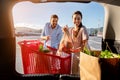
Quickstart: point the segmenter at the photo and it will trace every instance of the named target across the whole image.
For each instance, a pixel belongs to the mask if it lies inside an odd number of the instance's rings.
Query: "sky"
[[[12,13],[13,11],[13,16],[14,26],[17,27],[28,27],[33,28],[40,29],[44,27],[45,23],[50,21],[50,16],[53,14],[57,14],[59,18],[58,24],[63,27],[63,26],[68,25],[70,27],[74,26],[73,25],[72,18],[72,14],[76,11],[81,11],[83,16],[82,22],[84,26],[86,26],[88,28],[92,28],[103,27],[104,23],[103,24],[104,20],[104,14],[105,14],[103,6],[100,4],[95,2],[87,3],[88,4],[84,3],[71,2],[55,3],[57,2],[42,3],[34,3],[26,1],[27,2],[20,2],[15,5],[14,5],[13,9]]]

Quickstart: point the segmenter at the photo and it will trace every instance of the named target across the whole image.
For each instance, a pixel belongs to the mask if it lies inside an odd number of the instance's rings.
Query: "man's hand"
[[[50,36],[45,36],[45,40],[48,41],[50,38]]]

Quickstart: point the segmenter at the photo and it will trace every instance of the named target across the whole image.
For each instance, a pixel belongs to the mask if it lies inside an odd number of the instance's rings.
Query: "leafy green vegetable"
[[[41,43],[39,46],[39,51],[43,51],[43,45]]]
[[[120,54],[118,54],[118,58],[120,58]]]
[[[106,51],[101,51],[101,52],[99,57],[102,58],[120,58],[120,54],[116,54],[109,51],[110,50],[104,50]]]
[[[110,51],[106,50],[105,51],[101,51],[100,56],[98,57],[103,58],[113,58],[114,57],[112,53]]]
[[[96,56],[101,58],[120,58],[120,54],[116,54],[111,52],[112,51],[107,50],[101,51],[99,55],[99,56],[96,55],[98,54],[93,51],[90,51],[88,48],[84,47],[83,52],[87,54],[92,56]]]
[[[50,52],[50,50],[48,49],[43,49],[44,54],[45,53]]]
[[[40,44],[39,47],[39,51],[45,53],[50,52],[50,51],[48,48],[44,48],[42,44]]]
[[[84,47],[83,52],[89,55],[95,56],[95,53],[94,52],[89,50],[88,48]]]

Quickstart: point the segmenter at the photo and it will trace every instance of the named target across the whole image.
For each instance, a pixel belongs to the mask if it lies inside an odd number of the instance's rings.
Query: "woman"
[[[67,35],[69,39],[68,40],[70,41],[67,42],[64,41],[64,40],[60,42],[65,44],[63,44],[61,45],[65,45],[61,47],[62,51],[66,52],[73,53],[72,56],[72,74],[79,74],[79,61],[80,51],[83,50],[84,47],[88,40],[88,34],[86,29],[85,26],[82,25],[82,13],[79,11],[75,11],[77,12],[74,12],[72,16],[72,20],[74,25],[72,28],[68,28],[68,26],[65,26],[63,29],[64,35]],[[69,43],[70,46],[70,43],[71,42],[72,47],[70,48],[71,47],[67,45],[65,43]]]

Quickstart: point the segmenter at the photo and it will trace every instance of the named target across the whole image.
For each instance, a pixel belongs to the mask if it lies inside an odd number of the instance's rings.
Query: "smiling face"
[[[58,22],[58,18],[51,18],[50,23],[51,23],[51,27],[54,28],[55,28]]]
[[[51,15],[50,21],[52,29],[53,29],[57,26],[58,20],[58,16],[56,14],[52,14],[54,15]]]
[[[74,14],[72,17],[72,18],[74,25],[74,26],[78,27],[80,24],[82,20],[81,16],[78,14]]]

